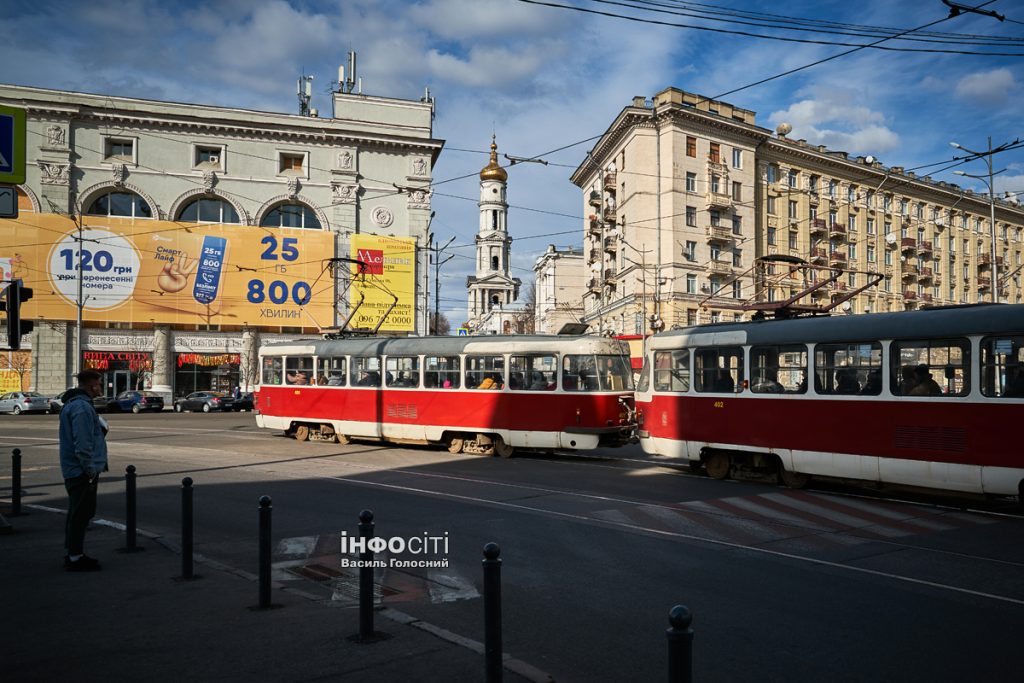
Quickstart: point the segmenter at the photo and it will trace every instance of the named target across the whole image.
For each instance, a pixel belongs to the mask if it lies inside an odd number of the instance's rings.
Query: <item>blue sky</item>
[[[434,135],[448,142],[434,173],[438,182],[480,170],[493,131],[503,153],[530,157],[600,134],[634,95],[650,96],[670,85],[711,97],[849,49],[831,44],[803,44],[637,22],[510,0],[338,0],[334,1],[216,0],[209,2],[7,0],[4,42],[0,47],[0,82],[80,91],[296,113],[295,80],[302,70],[315,76],[313,106],[329,113],[328,87],[350,48],[358,51],[364,93],[416,99],[428,85],[438,104]],[[872,154],[886,164],[911,168],[952,158],[951,139],[976,150],[1024,136],[1024,62],[1021,57],[883,51],[866,49],[723,98],[757,113],[757,123],[770,128],[785,120],[794,126],[790,136],[856,154]],[[579,191],[567,179],[592,142],[544,156],[550,165],[524,164],[509,169],[510,231],[514,238],[514,274],[528,282],[534,260],[548,245],[580,245],[583,233]],[[706,0],[702,6],[677,0],[654,0],[664,8],[739,9],[851,24],[910,29],[947,17],[948,9],[938,0],[761,3],[744,0]],[[441,308],[456,325],[465,319],[465,277],[472,271],[472,240],[477,224],[478,183],[474,177],[437,186],[433,230],[442,241],[454,235],[457,257],[443,267]],[[934,26],[929,31],[1024,39],[1024,0],[995,0],[984,7],[1005,14],[1008,21],[967,13]],[[653,1],[549,0],[560,4],[654,20],[789,36],[797,34],[699,18],[652,13]],[[996,157],[998,191],[1024,191],[1024,148]],[[798,34],[813,41],[863,43],[871,39],[822,33],[820,29]],[[951,49],[1024,53],[1022,47],[945,46]],[[943,178],[982,191],[984,184],[950,175]],[[964,170],[983,174],[985,162],[976,161]],[[927,48],[934,43],[882,43]]]

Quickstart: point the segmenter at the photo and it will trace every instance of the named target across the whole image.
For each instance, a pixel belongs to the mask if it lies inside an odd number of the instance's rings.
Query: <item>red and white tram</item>
[[[785,319],[703,325],[659,334],[649,340],[636,396],[639,438],[645,452],[688,459],[692,465],[702,464],[710,476],[723,479],[738,470],[777,471],[784,484],[800,487],[813,475],[964,492],[1024,496],[1024,457],[1019,420],[1024,420],[1024,305],[975,305],[893,313]]]
[[[443,444],[451,451],[510,456],[514,448],[583,450],[625,444],[633,434],[632,377],[624,343],[594,336],[485,336],[481,337],[360,338],[336,340],[302,340],[269,344],[260,347],[261,381],[257,394],[258,426],[282,430],[300,440],[376,439],[394,442]]]

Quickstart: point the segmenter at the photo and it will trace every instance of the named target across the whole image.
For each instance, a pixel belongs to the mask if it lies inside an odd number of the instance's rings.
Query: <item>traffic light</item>
[[[32,298],[33,290],[23,286],[21,278],[10,281],[5,293],[5,306],[7,314],[7,327],[8,347],[12,350],[19,350],[21,345],[21,337],[31,332],[34,326],[32,322],[21,322],[20,307],[22,303]]]

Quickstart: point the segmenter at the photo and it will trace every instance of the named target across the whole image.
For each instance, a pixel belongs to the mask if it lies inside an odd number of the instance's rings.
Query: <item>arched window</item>
[[[494,270],[498,270],[499,268],[499,260],[497,256],[493,256],[491,260],[491,269]]]
[[[232,204],[222,199],[210,198],[198,198],[183,206],[176,220],[186,222],[223,223],[237,224],[241,222],[237,212]]]
[[[153,218],[153,210],[142,197],[132,192],[124,191],[112,191],[101,195],[93,200],[86,213],[95,216],[145,218]]]
[[[284,203],[276,206],[267,212],[260,222],[260,227],[284,227],[314,229],[322,229],[320,222],[313,210],[304,204],[296,203]]]

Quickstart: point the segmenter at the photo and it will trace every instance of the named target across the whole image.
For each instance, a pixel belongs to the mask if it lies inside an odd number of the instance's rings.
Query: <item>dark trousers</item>
[[[66,523],[66,534],[65,547],[68,555],[83,555],[84,538],[87,527],[96,511],[98,476],[90,482],[87,476],[83,475],[75,478],[65,479],[65,485],[69,498],[69,505]]]

